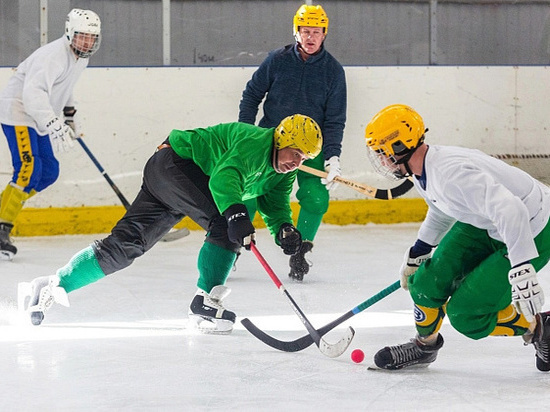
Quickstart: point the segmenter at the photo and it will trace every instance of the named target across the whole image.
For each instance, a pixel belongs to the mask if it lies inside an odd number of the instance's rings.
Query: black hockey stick
[[[282,283],[258,250],[254,242],[251,242],[251,249],[254,254],[262,265],[279,290],[286,296],[292,308],[304,325],[309,333],[308,337],[312,343],[314,342],[322,353],[327,356],[333,358],[337,357],[344,353],[350,344],[353,338],[355,331],[350,327],[348,328],[345,336],[340,339],[341,340],[334,344],[327,343],[313,326],[288,292]]]
[[[365,184],[356,182],[338,175],[334,180],[372,198],[384,200],[390,200],[403,195],[409,191],[414,185],[411,179],[407,179],[399,185],[390,189],[378,189]],[[328,174],[327,172],[316,169],[302,164],[298,169],[321,178],[325,178]]]
[[[127,200],[118,187],[113,181],[104,169],[88,147],[83,140],[81,136],[77,136],[76,139],[80,145],[109,184],[127,211],[131,205],[129,201]],[[166,234],[161,240],[166,241],[172,241],[187,236],[190,232],[186,227],[181,229],[177,229],[173,231]]]
[[[109,184],[122,203],[126,210],[131,205],[125,197],[117,186],[110,177],[90,150],[84,142],[81,137],[76,137],[76,139],[99,171]]]
[[[293,341],[282,341],[272,337],[264,332],[255,325],[247,317],[240,321],[246,329],[259,340],[272,347],[278,350],[288,352],[295,352],[300,351],[310,346],[314,341],[313,336],[311,333]],[[316,330],[316,335],[322,336],[350,318],[359,313],[400,288],[400,280],[392,284],[335,320]]]

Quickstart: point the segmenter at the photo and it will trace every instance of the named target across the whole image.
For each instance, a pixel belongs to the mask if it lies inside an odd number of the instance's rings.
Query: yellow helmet
[[[293,22],[293,29],[295,38],[299,39],[298,31],[300,26],[316,27],[320,27],[324,29],[324,34],[326,35],[328,31],[329,20],[323,8],[319,5],[316,6],[304,4],[299,8],[294,17]]]
[[[424,134],[427,129],[425,129],[422,117],[414,110],[410,107],[402,104],[394,104],[383,109],[375,115],[366,128],[365,135],[367,146],[374,151],[378,153],[382,153],[387,157],[392,157],[396,155],[404,155],[413,151],[424,141]]]
[[[312,159],[319,155],[321,151],[323,138],[321,130],[318,124],[311,118],[307,116],[299,114],[294,114],[283,119],[275,129],[274,134],[275,149],[279,150],[288,147],[301,150],[308,158]]]
[[[395,104],[385,108],[375,115],[366,128],[365,135],[368,150],[367,154],[372,165],[377,172],[388,178],[398,180],[411,175],[411,171],[407,163],[414,152],[424,141],[425,128],[423,120],[419,114],[407,105]],[[406,173],[401,169],[400,164],[405,165]],[[394,156],[400,156],[399,160]]]

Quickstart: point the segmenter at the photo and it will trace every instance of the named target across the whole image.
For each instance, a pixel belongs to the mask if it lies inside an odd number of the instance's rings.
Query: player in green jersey
[[[302,242],[301,234],[292,224],[290,196],[298,167],[307,159],[314,158],[321,152],[322,134],[317,123],[309,117],[297,114],[285,118],[276,128],[265,128],[237,122],[184,131],[174,129],[144,166],[142,187],[132,205],[106,238],[95,242],[72,257],[70,261],[54,275],[38,277],[31,282],[19,284],[19,302],[29,314],[33,324],[38,325],[42,323],[45,311],[55,302],[68,306],[67,293],[87,285],[128,266],[152,247],[183,217],[188,216],[208,232],[198,257],[198,290],[189,308],[190,322],[203,332],[225,334],[231,332],[236,315],[222,306],[222,301],[230,291],[224,284],[242,245],[249,250],[255,231],[243,201],[256,197],[259,211],[276,242],[288,256],[294,254],[300,249]]]

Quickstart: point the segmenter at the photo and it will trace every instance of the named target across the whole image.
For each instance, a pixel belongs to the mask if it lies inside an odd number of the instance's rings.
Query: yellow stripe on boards
[[[12,236],[43,236],[77,234],[109,233],[118,220],[124,215],[125,209],[121,206],[85,206],[81,207],[53,208],[24,208],[16,220]],[[427,209],[425,202],[419,198],[384,200],[335,200],[330,202],[329,209],[323,218],[323,223],[338,225],[378,223],[376,224],[387,224],[409,222],[420,222],[424,219]],[[203,230],[187,217],[175,227],[179,228],[186,227],[191,230]],[[266,226],[258,213],[254,220],[255,227],[262,228]],[[297,220],[299,206],[296,202],[292,203],[293,219]]]

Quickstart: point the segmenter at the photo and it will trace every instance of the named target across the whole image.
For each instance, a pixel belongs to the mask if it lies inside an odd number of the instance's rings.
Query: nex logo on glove
[[[526,269],[521,269],[520,271],[510,274],[509,279],[511,280],[519,276],[523,276],[523,275],[531,273],[529,268],[524,268]]]
[[[246,217],[246,213],[242,212],[238,212],[230,216],[227,220],[230,222],[237,219]]]

